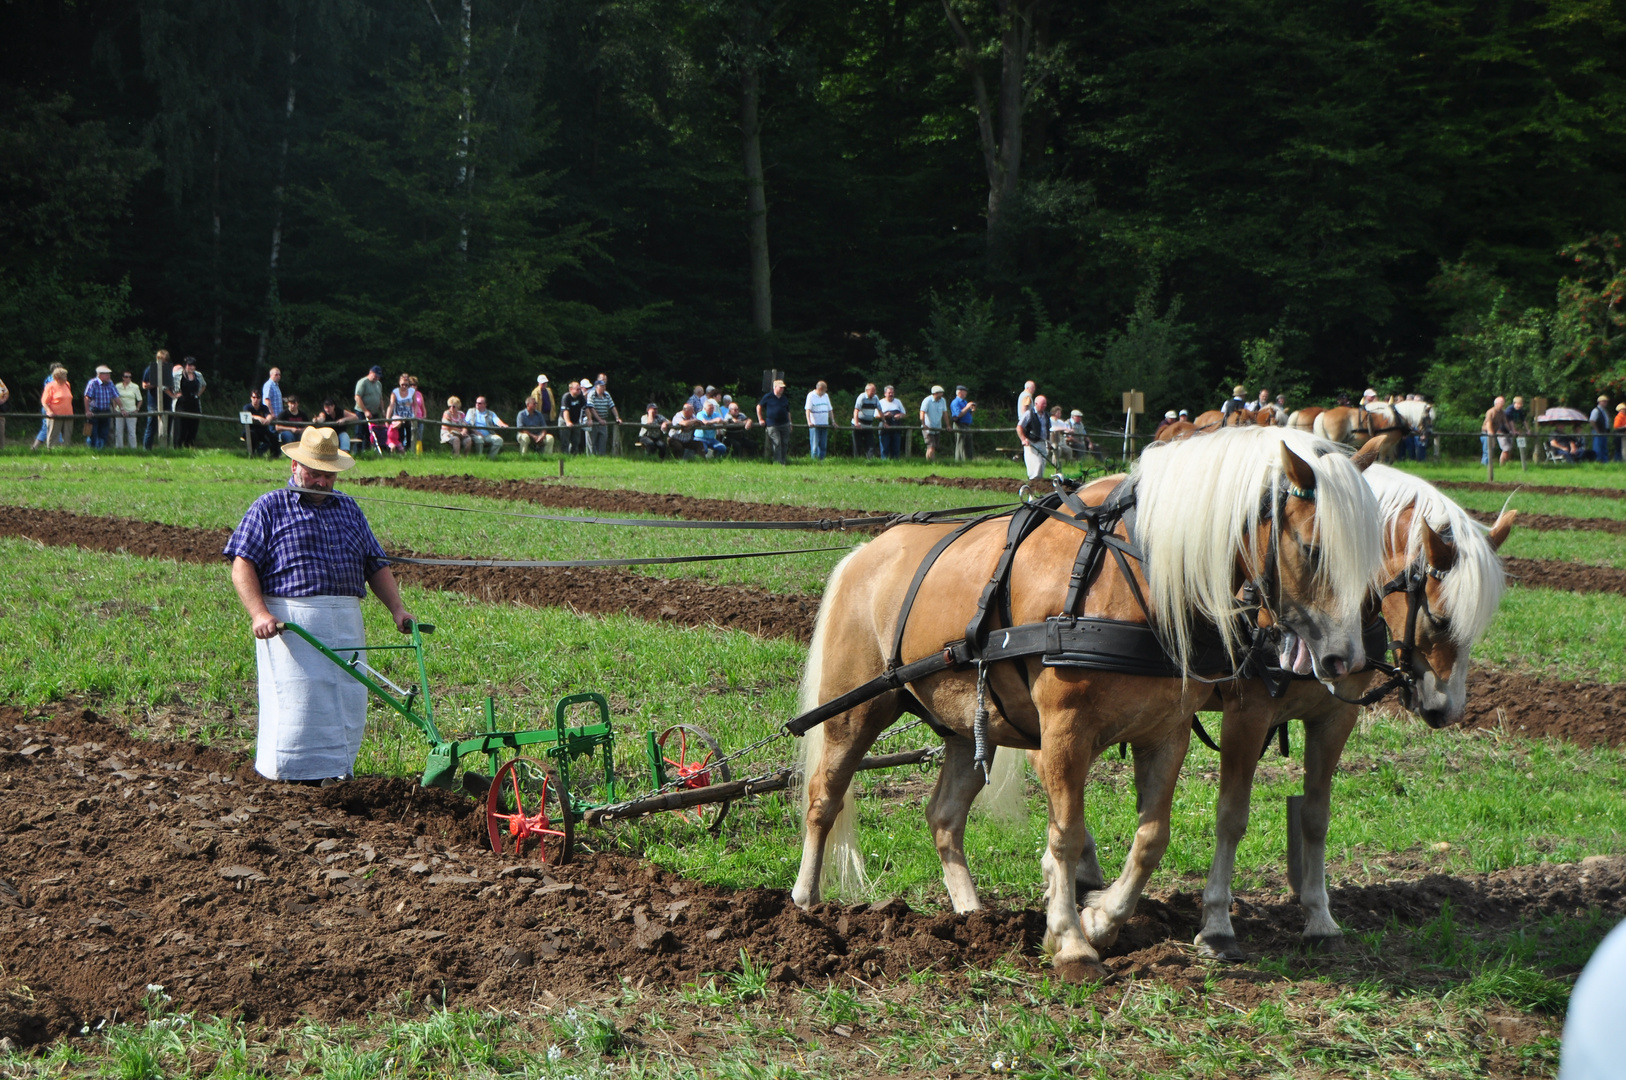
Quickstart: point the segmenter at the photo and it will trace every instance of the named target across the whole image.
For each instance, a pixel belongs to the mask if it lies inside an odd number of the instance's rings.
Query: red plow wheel
[[[679,790],[704,788],[714,783],[726,783],[732,780],[731,770],[725,761],[719,744],[708,732],[696,726],[678,723],[667,728],[658,735],[657,742],[664,761],[668,782]],[[730,804],[726,801],[694,808],[686,812],[715,835],[719,831]]]
[[[487,792],[486,819],[491,849],[499,854],[521,857],[534,845],[541,861],[563,865],[573,857],[574,821],[567,809],[569,796],[555,768],[530,759],[514,758],[499,769]]]

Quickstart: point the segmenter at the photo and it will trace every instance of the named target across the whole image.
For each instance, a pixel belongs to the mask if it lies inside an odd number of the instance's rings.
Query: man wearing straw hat
[[[277,780],[322,783],[350,777],[360,746],[366,719],[367,689],[301,639],[280,633],[281,622],[296,622],[337,652],[365,648],[361,603],[368,585],[385,605],[400,632],[409,633],[414,618],[404,608],[386,556],[356,502],[333,491],[335,476],[356,462],[340,448],[334,429],[307,427],[298,442],[282,445],[282,453],[292,459],[290,484],[255,499],[223,551],[232,561],[232,581],[251,619],[256,645],[260,710],[255,767],[262,775]]]

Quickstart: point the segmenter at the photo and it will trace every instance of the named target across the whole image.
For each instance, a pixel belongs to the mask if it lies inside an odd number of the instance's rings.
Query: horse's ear
[[[1353,456],[1352,461],[1358,471],[1364,472],[1373,464],[1379,462],[1382,452],[1375,446],[1369,444]]]
[[[1431,525],[1423,521],[1423,547],[1429,566],[1442,573],[1449,571],[1454,566],[1457,556],[1457,550],[1454,544],[1448,541],[1433,529]]]
[[[1310,465],[1300,457],[1284,442],[1282,447],[1283,470],[1293,485],[1304,491],[1314,490],[1316,483],[1315,473]]]
[[[1498,550],[1507,539],[1518,512],[1514,510],[1506,510],[1500,515],[1487,536],[1488,541],[1493,550]]]

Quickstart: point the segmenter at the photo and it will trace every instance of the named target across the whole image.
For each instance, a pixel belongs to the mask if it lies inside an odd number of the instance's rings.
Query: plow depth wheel
[[[663,757],[669,784],[680,790],[704,788],[716,783],[726,783],[732,780],[731,770],[725,761],[712,765],[723,757],[720,745],[707,731],[694,725],[678,724],[666,728],[657,736],[657,743]],[[696,807],[687,812],[715,835],[718,831],[731,803],[723,802]]]
[[[487,792],[486,817],[490,847],[499,854],[522,856],[532,847],[544,863],[567,864],[573,856],[574,824],[567,810],[569,796],[554,767],[529,759],[515,758],[500,767]]]

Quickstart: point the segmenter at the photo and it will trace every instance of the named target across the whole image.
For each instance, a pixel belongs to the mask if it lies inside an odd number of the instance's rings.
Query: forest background
[[[1464,420],[1503,390],[1581,401],[1626,388],[1626,267],[1626,1],[1160,0],[1076,4],[1026,0],[11,0],[0,13],[0,373],[25,411],[50,363],[64,362],[81,382],[95,364],[144,365],[156,346],[195,356],[215,387],[248,387],[276,364],[306,397],[347,388],[372,363],[418,374],[428,392],[520,397],[540,370],[559,380],[608,370],[626,407],[705,381],[756,395],[764,368],[784,368],[794,387],[895,382],[906,399],[937,380],[1004,404],[1028,376],[1099,418],[1133,384],[1154,408],[1215,405],[1233,380],[1285,390],[1297,405],[1364,388],[1428,391]]]

